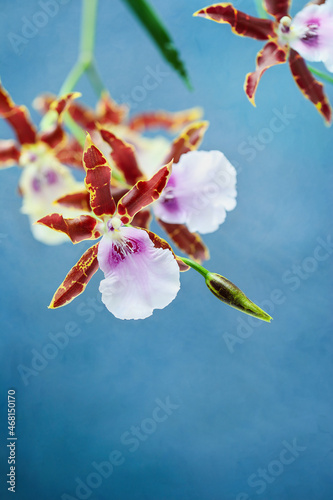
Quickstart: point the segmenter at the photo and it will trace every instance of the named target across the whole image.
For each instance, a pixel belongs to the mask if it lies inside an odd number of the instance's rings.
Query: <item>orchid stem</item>
[[[333,77],[309,65],[307,65],[308,68],[312,73],[328,83],[333,84]]]
[[[332,77],[326,73],[319,70],[309,65],[307,65],[308,68],[310,72],[317,76],[326,82],[333,84],[333,77]],[[263,18],[264,19],[268,19],[268,15],[263,6],[263,0],[255,0],[255,2],[257,10],[259,17]]]
[[[257,10],[259,17],[264,18],[262,19],[267,19],[268,17],[268,15],[265,9],[264,8],[263,4],[263,0],[255,0]]]
[[[97,70],[94,56],[96,25],[98,0],[83,0],[80,44],[78,60],[65,80],[60,90],[59,95],[61,96],[70,92],[74,89],[77,83],[85,72],[91,84],[98,97],[105,91],[105,87]]]
[[[208,273],[209,275],[209,271],[202,266],[196,262],[184,257],[181,257],[181,260],[186,264],[198,272],[199,272],[205,279]]]
[[[82,9],[81,32],[80,37],[79,55],[77,61],[69,73],[61,87],[59,93],[59,97],[72,92],[83,75],[86,74],[98,98],[106,91],[103,83],[96,66],[94,55],[96,27],[98,0],[82,0],[83,4]],[[72,134],[83,147],[85,140],[85,134],[81,128],[71,118],[67,112],[64,113],[64,122]],[[41,129],[45,130],[53,126],[57,118],[54,111],[49,111],[43,118],[41,124]]]

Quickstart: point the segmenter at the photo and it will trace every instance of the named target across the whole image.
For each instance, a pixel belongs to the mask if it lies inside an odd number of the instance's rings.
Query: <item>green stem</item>
[[[209,271],[204,268],[204,267],[192,260],[184,257],[181,257],[181,260],[186,264],[198,272],[199,272],[205,279],[208,273],[209,275]]]
[[[82,12],[80,42],[78,59],[66,78],[58,93],[60,97],[73,91],[81,77],[86,73],[91,85],[99,98],[106,89],[97,70],[94,55],[96,27],[98,0],[83,0]],[[85,141],[85,134],[81,128],[75,123],[66,112],[64,115],[64,121],[66,125],[78,142],[83,146]],[[53,111],[49,111],[44,117],[41,122],[41,130],[45,130],[51,127],[57,120],[57,114]]]
[[[268,17],[268,15],[266,11],[263,6],[263,0],[255,0],[255,2],[257,10],[259,17],[264,18],[262,19],[267,19]]]
[[[307,65],[308,69],[315,75],[327,82],[331,84],[333,84],[333,77],[309,65]]]

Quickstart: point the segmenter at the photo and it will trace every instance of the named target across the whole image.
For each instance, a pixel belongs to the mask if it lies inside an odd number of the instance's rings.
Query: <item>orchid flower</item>
[[[221,152],[215,151],[195,151],[200,145],[208,125],[206,121],[198,121],[187,126],[173,142],[162,164],[174,161],[173,170],[167,185],[160,198],[151,205],[155,218],[178,248],[184,253],[196,261],[201,262],[209,258],[209,251],[197,231],[203,234],[215,231],[224,220],[226,216],[226,211],[231,210],[236,206],[236,171]],[[141,171],[138,162],[135,148],[118,137],[107,129],[100,128],[101,137],[110,147],[112,160],[118,171],[122,173],[126,182],[130,186],[155,174],[158,169],[145,168]],[[56,200],[65,206],[78,208],[90,212],[89,202],[86,192],[77,192]],[[151,221],[151,217],[148,209],[140,212],[136,215],[136,225],[148,229]],[[129,189],[115,186],[114,196],[118,199]]]
[[[44,227],[33,225],[36,221],[44,215],[55,209],[53,201],[66,193],[83,188],[82,184],[76,181],[67,167],[62,164],[56,156],[62,152],[67,139],[60,122],[62,114],[71,100],[76,97],[76,94],[69,94],[63,98],[54,102],[52,106],[57,116],[56,122],[52,128],[46,131],[38,133],[31,121],[28,110],[23,106],[16,106],[7,91],[0,84],[0,116],[6,120],[13,129],[17,137],[18,142],[11,140],[0,140],[0,169],[18,164],[23,170],[19,182],[19,191],[23,198],[21,211],[29,216],[32,231],[34,236],[37,240],[50,245],[62,243],[65,239],[63,235],[55,233]],[[61,206],[56,208],[64,210]]]
[[[177,112],[169,112],[162,110],[140,113],[128,119],[128,106],[117,104],[108,93],[103,93],[95,111],[76,102],[71,102],[68,108],[69,113],[74,121],[90,134],[93,141],[106,156],[110,155],[110,150],[102,140],[99,132],[100,128],[107,130],[134,147],[136,152],[138,165],[142,169],[156,172],[161,165],[170,148],[170,141],[160,135],[148,138],[143,135],[147,132],[160,129],[172,134],[176,133],[189,124],[200,118],[203,112],[199,107]],[[47,112],[50,104],[55,98],[51,95],[45,95],[35,100],[35,107],[42,113]],[[80,165],[82,159],[78,156],[78,164]],[[116,164],[111,165],[117,169]]]
[[[309,5],[292,20],[289,15],[291,0],[263,0],[264,6],[268,14],[272,16],[274,20],[252,17],[238,10],[230,3],[218,3],[199,10],[194,15],[212,20],[216,22],[230,24],[232,30],[235,34],[261,40],[267,41],[262,50],[258,53],[256,63],[256,71],[247,74],[244,86],[245,92],[251,103],[255,106],[255,95],[258,84],[264,72],[272,66],[289,61],[290,68],[295,81],[304,96],[312,102],[329,125],[331,121],[331,108],[328,100],[324,92],[323,85],[315,79],[307,67],[303,57],[309,60],[319,60],[326,61],[328,68],[331,68],[332,60],[332,0],[328,0],[324,5]]]
[[[55,308],[65,305],[83,292],[89,280],[100,267],[106,277],[101,281],[99,289],[102,294],[102,301],[110,312],[120,319],[143,319],[151,315],[154,309],[161,309],[167,306],[177,295],[179,288],[179,271],[189,269],[182,261],[176,257],[168,243],[155,234],[145,229],[131,225],[137,213],[158,199],[166,185],[171,173],[172,161],[164,166],[148,181],[139,181],[116,203],[111,192],[111,168],[103,154],[92,142],[88,133],[82,161],[86,172],[85,183],[89,196],[89,203],[93,213],[66,220],[62,215],[52,214],[40,219],[39,223],[67,235],[74,244],[84,240],[102,238],[100,242],[88,249],[69,273],[54,295],[50,307]]]
[[[286,19],[284,32],[283,34],[289,45],[308,61],[323,62],[329,72],[333,72],[333,0],[327,0],[319,5],[315,4],[309,4],[297,14],[292,20]]]

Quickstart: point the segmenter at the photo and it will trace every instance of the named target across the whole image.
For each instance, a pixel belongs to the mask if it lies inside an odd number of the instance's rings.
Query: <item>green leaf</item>
[[[153,39],[164,57],[167,61],[181,77],[185,82],[188,88],[192,89],[186,69],[183,63],[171,37],[163,23],[151,5],[145,0],[123,0],[124,3],[130,8],[149,34]]]

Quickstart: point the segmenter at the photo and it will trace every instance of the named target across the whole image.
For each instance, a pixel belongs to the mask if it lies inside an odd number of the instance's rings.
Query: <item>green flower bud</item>
[[[205,276],[205,282],[209,289],[218,299],[232,307],[257,318],[267,322],[270,322],[272,318],[259,307],[246,297],[246,295],[235,285],[227,279],[219,274],[207,272]]]

